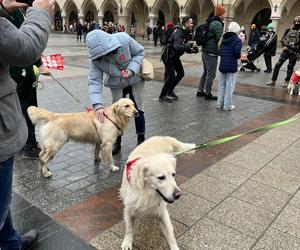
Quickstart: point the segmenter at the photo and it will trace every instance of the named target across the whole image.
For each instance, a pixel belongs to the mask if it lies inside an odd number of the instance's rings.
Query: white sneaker
[[[231,111],[235,109],[235,105],[231,105],[231,106],[227,108],[223,108],[224,111]]]

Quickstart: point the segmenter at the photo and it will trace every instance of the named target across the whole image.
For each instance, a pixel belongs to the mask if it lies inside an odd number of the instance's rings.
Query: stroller
[[[252,48],[247,48],[248,55],[243,54],[240,59],[241,65],[240,71],[244,71],[247,69],[254,71],[260,72],[260,68],[257,68],[254,63],[255,59],[256,59],[262,55],[265,51],[268,46],[269,46],[269,42],[265,42],[267,41],[265,39],[261,39],[259,43],[257,44],[256,49]]]

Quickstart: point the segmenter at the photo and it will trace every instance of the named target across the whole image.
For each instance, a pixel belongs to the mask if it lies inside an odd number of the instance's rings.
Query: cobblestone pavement
[[[294,137],[295,132],[285,133],[283,128],[275,139],[267,134],[248,144],[254,137],[244,139],[232,144],[198,154],[191,159],[180,160],[181,166],[180,172],[182,186],[186,194],[171,210],[180,244],[185,249],[221,249],[247,249],[251,247],[268,246],[275,234],[278,238],[293,239],[290,250],[299,243],[298,226],[292,227],[293,232],[286,235],[285,228],[289,214],[293,213],[299,217],[296,205],[289,205],[300,184],[297,171],[292,161],[286,177],[273,171],[283,171],[279,164],[283,162],[282,154],[293,155],[287,148],[293,149],[298,137]],[[24,231],[34,225],[44,232],[39,249],[59,249],[61,243],[70,241],[70,245],[62,249],[93,249],[79,238],[90,240],[97,249],[118,249],[123,231],[120,212],[122,207],[117,199],[112,197],[121,181],[121,173],[111,173],[106,166],[93,164],[92,147],[68,142],[59,152],[50,164],[50,169],[54,175],[52,179],[45,179],[40,174],[37,161],[17,158],[14,171],[15,222],[18,229]],[[159,60],[160,48],[154,48],[152,43],[140,41],[146,48],[146,56],[154,63],[156,76],[154,81],[146,83],[145,107],[146,123],[146,137],[157,135],[169,135],[186,142],[204,142],[216,137],[248,130],[260,125],[289,117],[300,111],[297,96],[290,97],[280,85],[274,88],[266,87],[265,83],[269,80],[270,75],[262,72],[238,72],[237,77],[236,94],[233,99],[237,109],[233,112],[223,112],[216,109],[215,104],[196,97],[196,88],[202,72],[202,65],[199,55],[184,55],[183,60],[186,74],[181,84],[175,90],[180,98],[178,102],[167,104],[158,102],[158,96],[162,86],[163,65]],[[89,105],[87,90],[88,61],[86,47],[71,35],[52,34],[45,54],[60,53],[65,57],[65,71],[53,71],[54,76],[85,103]],[[59,86],[49,78],[41,77],[45,89],[37,93],[39,106],[55,112],[77,112],[82,111],[81,107]],[[122,168],[128,155],[136,145],[136,138],[133,121],[123,135],[122,153],[114,157],[116,164]],[[85,218],[83,214],[93,213],[92,209],[80,210],[95,206],[97,210],[101,206],[116,212],[110,217],[106,217],[106,222],[96,224],[95,219],[109,211],[98,211],[98,217]],[[152,248],[141,241],[136,245],[137,249],[165,249],[165,244],[160,241],[161,237],[157,236]],[[104,98],[107,105],[111,103],[110,92],[105,88]],[[284,66],[278,78],[283,80],[285,73]],[[269,197],[259,197],[258,193],[270,193]],[[258,65],[263,68],[263,61],[259,58]]]

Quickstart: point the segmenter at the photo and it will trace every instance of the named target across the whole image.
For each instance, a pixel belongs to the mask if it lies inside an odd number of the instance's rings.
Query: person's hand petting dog
[[[95,112],[96,118],[100,123],[104,123],[105,118],[104,113],[104,108],[99,108],[101,109],[97,109]]]

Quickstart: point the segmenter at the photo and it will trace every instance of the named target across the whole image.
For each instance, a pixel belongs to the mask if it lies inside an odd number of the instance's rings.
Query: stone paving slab
[[[254,239],[239,232],[231,228],[212,219],[208,218],[205,218],[201,220],[181,237],[179,239],[177,243],[185,249],[209,249],[213,250],[220,249],[230,249],[234,250],[239,249],[249,249],[255,241]]]

